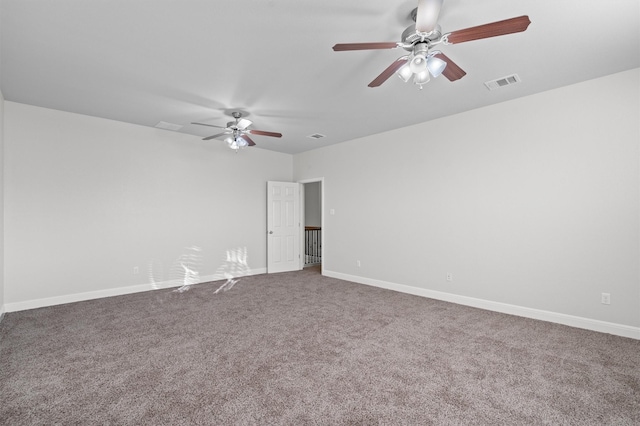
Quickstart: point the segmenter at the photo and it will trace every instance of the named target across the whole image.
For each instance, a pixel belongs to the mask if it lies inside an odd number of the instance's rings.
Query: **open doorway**
[[[299,182],[303,185],[304,210],[304,235],[302,249],[305,268],[313,267],[322,270],[323,244],[323,207],[323,196],[322,179],[316,179]]]

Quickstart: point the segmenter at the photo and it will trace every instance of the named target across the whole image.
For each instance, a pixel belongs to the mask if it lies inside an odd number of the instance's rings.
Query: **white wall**
[[[8,311],[145,289],[151,283],[165,282],[175,277],[178,257],[187,256],[202,278],[218,276],[226,264],[227,250],[246,249],[251,273],[264,272],[266,265],[266,180],[288,181],[292,180],[292,156],[259,149],[246,149],[237,154],[216,141],[205,142],[194,136],[5,101],[5,221],[6,264],[5,299]],[[139,268],[139,274],[132,273],[134,266]],[[148,275],[152,263],[153,276]]]
[[[4,98],[2,93],[0,90],[0,321],[1,321],[5,312],[4,279],[4,227],[4,155]],[[0,68],[1,70],[2,59],[1,52],[0,55]],[[1,30],[0,33],[0,44],[2,44],[1,35]],[[0,16],[2,9],[0,6]],[[2,79],[1,74],[0,76],[0,82]]]
[[[305,226],[321,227],[321,201],[320,182],[310,182],[304,184],[305,220]]]
[[[640,124],[640,70],[636,69],[610,76],[305,153],[294,156],[294,179],[325,177],[325,255],[323,259],[326,274],[458,301],[492,301],[487,306],[521,307],[520,312],[550,312],[590,321],[621,325],[640,339],[640,208]],[[602,292],[611,293],[611,305],[600,304]],[[453,273],[453,282],[446,282],[446,273]]]
[[[0,322],[5,312],[5,310],[4,269],[4,211],[4,166],[5,162],[4,149],[4,100],[1,90],[0,93]]]

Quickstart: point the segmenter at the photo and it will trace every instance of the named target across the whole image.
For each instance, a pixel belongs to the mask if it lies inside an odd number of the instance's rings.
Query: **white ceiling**
[[[640,2],[636,0],[483,0],[445,0],[439,20],[443,33],[527,14],[532,23],[525,32],[439,48],[468,73],[462,80],[433,79],[422,89],[393,77],[377,89],[366,85],[406,51],[401,49],[366,51],[334,52],[331,47],[336,43],[398,41],[403,30],[413,22],[408,17],[418,0],[378,0],[358,1],[332,0],[0,0],[1,47],[0,88],[6,100],[154,127],[160,120],[185,126],[179,131],[204,137],[218,132],[214,129],[188,124],[194,120],[224,126],[233,110],[247,111],[255,129],[284,133],[281,139],[259,136],[253,137],[259,148],[292,154],[373,134],[623,71],[640,67]],[[483,82],[517,73],[523,82],[494,91],[487,90]],[[316,132],[327,136],[317,141],[306,137]]]

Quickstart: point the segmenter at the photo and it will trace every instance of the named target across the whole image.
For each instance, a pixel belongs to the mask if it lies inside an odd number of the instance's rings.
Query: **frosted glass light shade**
[[[427,67],[429,71],[433,77],[437,77],[441,75],[445,68],[446,68],[447,64],[446,62],[436,57],[432,57],[428,58],[426,62],[427,63]]]
[[[411,71],[415,74],[418,74],[422,72],[427,69],[427,61],[424,55],[415,55],[411,61],[410,63],[410,67]]]
[[[428,83],[430,79],[429,71],[425,69],[425,70],[421,72],[416,74],[414,78],[414,83],[420,85]]]
[[[397,74],[405,83],[409,81],[409,80],[413,74],[413,73],[410,68],[409,64],[404,64],[397,72]]]
[[[236,141],[233,137],[228,137],[224,140],[231,149],[237,150],[239,147]]]

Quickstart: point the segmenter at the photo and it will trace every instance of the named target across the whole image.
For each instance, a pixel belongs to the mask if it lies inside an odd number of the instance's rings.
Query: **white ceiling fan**
[[[275,137],[282,137],[281,133],[257,130],[247,128],[252,125],[252,121],[242,117],[242,112],[233,112],[232,115],[234,117],[235,121],[228,122],[226,126],[221,126],[196,122],[192,122],[191,124],[225,129],[223,132],[203,138],[203,140],[209,140],[221,137],[226,135],[225,141],[231,149],[238,150],[245,147],[257,145],[247,134]]]

